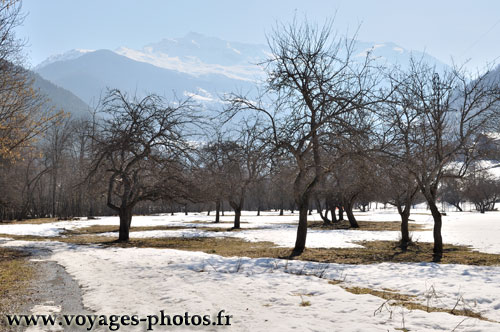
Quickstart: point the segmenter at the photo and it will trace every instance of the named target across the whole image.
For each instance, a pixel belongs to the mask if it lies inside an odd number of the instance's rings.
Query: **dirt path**
[[[30,260],[36,270],[35,279],[30,285],[29,291],[31,295],[28,300],[23,305],[20,313],[27,314],[55,314],[59,313],[64,314],[91,314],[92,312],[83,306],[81,290],[78,284],[66,270],[60,265],[55,262],[50,260],[51,250],[28,248],[27,249],[32,255]],[[52,327],[36,326],[38,327],[31,326],[21,330],[27,332],[50,331],[85,331],[85,328],[56,326]],[[18,328],[14,331],[20,331]]]

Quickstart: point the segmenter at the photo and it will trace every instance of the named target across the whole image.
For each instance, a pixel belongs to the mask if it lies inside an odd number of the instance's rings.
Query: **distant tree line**
[[[227,94],[217,120],[208,118],[192,100],[169,100],[153,94],[139,97],[114,89],[109,91],[87,118],[74,118],[47,107],[43,96],[33,89],[29,76],[22,66],[22,43],[14,37],[13,29],[21,20],[18,2],[2,2],[0,22],[0,150],[0,220],[49,217],[62,218],[116,214],[120,217],[119,240],[128,241],[133,214],[215,211],[213,218],[217,223],[225,210],[234,210],[234,227],[239,229],[241,210],[246,209],[257,211],[276,209],[282,216],[285,210],[298,211],[299,221],[294,253],[300,255],[306,246],[308,215],[315,208],[325,224],[337,223],[345,218],[353,229],[360,227],[353,212],[356,208],[365,211],[373,201],[396,206],[401,218],[401,246],[407,246],[410,240],[408,225],[411,207],[420,202],[426,202],[434,219],[434,252],[438,257],[443,251],[441,202],[446,202],[461,210],[464,201],[472,202],[481,213],[493,209],[500,198],[500,181],[487,170],[488,160],[500,159],[499,139],[491,133],[500,133],[500,77],[492,75],[491,68],[482,73],[471,74],[457,67],[439,72],[433,66],[413,58],[406,68],[379,66],[369,51],[363,56],[354,53],[355,39],[332,34],[332,22],[321,27],[305,22],[278,25],[268,38],[272,55],[263,63],[267,77],[259,86],[259,95]]]

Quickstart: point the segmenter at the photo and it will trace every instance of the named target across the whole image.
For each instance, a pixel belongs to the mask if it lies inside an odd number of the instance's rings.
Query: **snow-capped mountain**
[[[234,79],[218,74],[205,74],[197,76],[190,75],[179,71],[162,68],[146,63],[136,61],[108,50],[100,50],[84,54],[74,59],[54,62],[38,68],[36,72],[46,79],[72,92],[89,105],[95,105],[107,88],[117,88],[130,93],[140,95],[154,93],[171,98],[189,96],[196,100],[207,102],[211,99],[215,100],[219,94],[240,89],[245,91],[252,88],[253,83],[247,81]]]
[[[69,90],[86,102],[91,104],[96,101],[106,88],[117,88],[134,93],[156,93],[162,95],[190,96],[195,100],[205,103],[216,102],[220,94],[232,91],[248,91],[254,88],[254,82],[264,78],[263,67],[259,64],[270,56],[269,49],[266,45],[232,42],[192,32],[183,37],[172,39],[164,39],[158,42],[148,44],[137,50],[125,47],[121,47],[114,51],[106,50],[72,50],[63,54],[50,57],[35,68],[37,73],[58,85]],[[406,50],[402,47],[393,43],[356,42],[353,57],[361,61],[368,53],[380,64],[394,65],[398,64],[404,67],[412,56],[430,63],[435,63],[437,68],[446,68],[445,64],[425,53]]]
[[[212,37],[208,37],[192,32],[181,38],[173,39],[164,39],[156,43],[152,43],[145,46],[141,50],[136,50],[124,47],[118,48],[115,52],[134,60],[148,63],[162,68],[174,70],[197,76],[205,74],[221,74],[235,79],[246,80],[255,80],[262,77],[262,68],[257,64],[267,58],[269,53],[266,45],[231,42]]]
[[[437,71],[442,71],[449,67],[449,66],[432,56],[424,52],[412,50],[408,50],[392,42],[378,43],[357,41],[355,44],[354,53],[355,59],[364,59],[369,52],[371,58],[377,61],[378,64],[390,66],[398,65],[404,68],[408,66],[411,58],[422,61],[431,65],[435,65]]]
[[[115,52],[134,60],[151,64],[163,68],[175,70],[193,75],[211,74],[221,74],[232,78],[244,80],[255,80],[263,77],[262,66],[257,65],[270,56],[268,45],[231,42],[212,37],[208,37],[198,33],[192,32],[181,38],[171,39],[164,39],[159,42],[149,44],[138,50],[125,47],[118,48]],[[369,52],[371,57],[381,64],[407,66],[411,56],[417,59],[421,59],[429,63],[435,64],[440,70],[448,66],[424,52],[416,51],[411,51],[391,42],[383,43],[366,42],[356,41],[354,49],[354,59],[364,59]]]
[[[46,66],[59,61],[64,61],[76,59],[85,54],[90,53],[95,51],[96,50],[80,49],[73,49],[68,51],[61,54],[52,55],[42,62],[35,67],[34,68],[35,71]]]

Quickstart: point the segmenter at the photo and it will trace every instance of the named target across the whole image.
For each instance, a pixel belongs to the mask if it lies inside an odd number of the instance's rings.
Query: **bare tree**
[[[445,202],[455,207],[458,211],[462,212],[463,210],[461,204],[465,199],[464,195],[463,180],[456,178],[444,178],[440,190],[440,199]]]
[[[369,106],[374,101],[369,98],[375,83],[371,78],[368,58],[363,62],[355,62],[351,57],[355,45],[352,40],[331,34],[331,23],[319,28],[307,23],[300,24],[295,21],[289,25],[278,26],[268,40],[272,55],[266,63],[267,79],[264,97],[254,101],[243,96],[233,95],[229,99],[232,112],[247,109],[255,111],[268,118],[269,128],[275,148],[291,155],[295,159],[296,175],[293,186],[294,198],[299,210],[299,222],[296,241],[293,254],[301,254],[305,248],[307,232],[307,215],[311,197],[317,184],[320,183],[325,173],[325,165],[322,159],[322,149],[324,138],[330,135],[330,128],[345,129],[349,124],[345,119],[351,119],[355,113]]]
[[[20,159],[23,150],[32,144],[34,138],[44,133],[61,114],[48,107],[45,98],[32,88],[33,80],[29,72],[22,68],[22,56],[21,51],[24,44],[14,35],[14,29],[22,23],[21,1],[1,1],[0,6],[0,162]]]
[[[484,213],[487,211],[494,211],[496,202],[500,200],[500,179],[496,178],[486,169],[474,169],[464,179],[464,197],[476,206],[476,210],[480,211],[480,213]]]
[[[380,189],[379,192],[384,201],[396,207],[401,219],[401,248],[406,249],[411,241],[409,230],[409,219],[412,205],[414,204],[418,191],[418,186],[415,180],[404,165],[401,164],[400,161],[394,158],[388,158],[384,156],[379,156],[378,162],[380,170],[379,185]]]
[[[442,256],[443,246],[441,231],[442,217],[437,204],[438,190],[444,178],[463,176],[475,150],[475,138],[488,128],[490,120],[499,115],[500,87],[497,80],[492,80],[488,72],[472,77],[457,68],[440,74],[436,73],[434,68],[426,64],[412,60],[408,72],[401,72],[391,75],[392,82],[396,89],[392,102],[389,104],[393,120],[391,129],[395,135],[395,143],[391,155],[399,159],[415,179],[430,208],[434,221],[434,252],[437,259]],[[460,168],[456,170],[451,163],[459,161]]]
[[[227,153],[226,150],[230,149],[230,144],[225,138],[223,133],[218,129],[213,133],[211,133],[212,139],[207,142],[198,149],[198,162],[200,180],[203,184],[205,200],[211,202],[215,202],[215,224],[220,222],[221,207],[225,198],[226,182],[226,157]]]
[[[272,155],[271,160],[271,164],[269,172],[270,174],[271,190],[271,200],[273,205],[279,209],[279,215],[283,217],[285,208],[293,204],[293,180],[296,176],[295,171],[294,162],[291,158],[287,158],[284,156],[276,155]]]
[[[193,113],[191,104],[187,101],[169,105],[161,98],[155,95],[149,95],[141,99],[131,98],[117,90],[111,90],[104,99],[101,105],[101,109],[107,117],[98,132],[93,138],[96,145],[96,152],[93,159],[92,174],[102,167],[108,175],[107,206],[120,214],[120,220],[119,241],[128,241],[133,209],[140,201],[177,197],[181,198],[186,196],[184,190],[182,161],[188,148],[183,132],[185,125],[194,119],[188,115]]]
[[[235,212],[234,228],[239,230],[241,213],[247,192],[251,185],[264,178],[268,155],[266,145],[262,139],[262,132],[258,122],[251,124],[246,121],[235,140],[226,140],[222,155],[222,162],[224,169],[225,197]]]
[[[51,207],[51,213],[52,217],[58,216],[57,201],[58,187],[60,190],[61,184],[60,174],[64,162],[65,150],[69,149],[69,145],[71,142],[71,136],[73,132],[73,127],[70,119],[66,118],[58,124],[54,124],[47,132],[44,142],[43,150],[45,158],[45,163],[50,175]]]

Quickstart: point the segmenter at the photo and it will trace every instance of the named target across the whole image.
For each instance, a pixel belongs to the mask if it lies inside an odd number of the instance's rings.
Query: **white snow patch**
[[[402,54],[404,53],[404,49],[400,47],[393,47],[393,50]]]
[[[50,315],[57,314],[61,312],[61,306],[55,305],[53,301],[49,301],[41,305],[36,305],[32,308],[31,313],[35,315]],[[48,331],[55,332],[63,331],[62,327],[58,325],[52,326],[49,325],[45,326],[39,325],[37,326],[30,326],[26,328],[25,332],[44,332]]]
[[[262,78],[264,73],[261,66],[248,63],[248,64],[225,65],[205,63],[198,58],[193,56],[189,57],[188,56],[181,58],[177,56],[171,56],[166,53],[156,53],[150,48],[144,48],[142,51],[130,49],[125,47],[122,47],[115,50],[116,53],[127,57],[133,60],[148,63],[158,67],[167,69],[174,70],[196,76],[214,74],[224,75],[230,78],[253,82]]]
[[[226,44],[226,47],[230,49],[236,53],[239,54],[240,54],[242,53],[238,50],[232,47],[229,42]]]

